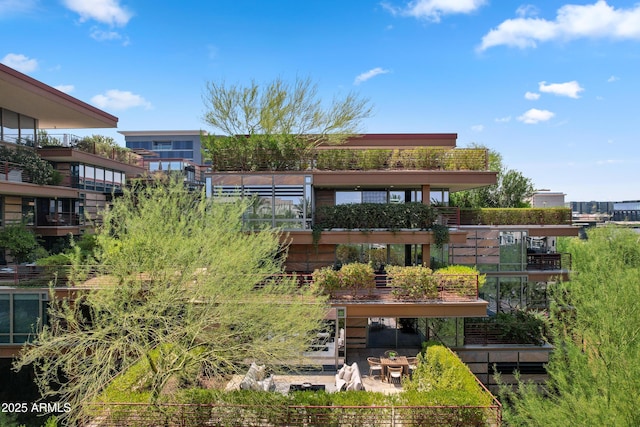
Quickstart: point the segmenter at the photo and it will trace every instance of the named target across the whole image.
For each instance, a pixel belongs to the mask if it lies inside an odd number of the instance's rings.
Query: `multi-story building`
[[[140,154],[146,159],[156,159],[160,160],[169,159],[181,159],[189,161],[199,166],[204,163],[202,155],[200,135],[207,133],[199,130],[173,131],[119,131],[120,134],[124,135],[126,147]]]
[[[442,289],[438,297],[427,301],[397,301],[389,298],[383,287],[377,288],[373,295],[363,299],[333,299],[332,303],[338,324],[343,326],[347,350],[382,346],[389,347],[399,346],[397,331],[408,326],[416,334],[418,347],[422,340],[437,337],[461,352],[476,372],[488,379],[489,359],[470,353],[479,336],[464,332],[467,324],[472,331],[472,319],[519,308],[546,308],[546,285],[560,277],[567,277],[570,266],[569,255],[556,253],[556,245],[558,236],[576,236],[578,231],[571,223],[570,210],[559,208],[561,220],[547,222],[537,209],[537,217],[520,217],[492,215],[484,223],[478,211],[466,211],[448,206],[450,193],[492,185],[496,182],[496,173],[488,170],[488,152],[484,149],[456,148],[456,134],[367,134],[348,139],[345,144],[336,146],[322,145],[304,153],[298,161],[286,162],[281,170],[258,153],[252,158],[244,157],[234,164],[233,153],[215,153],[207,179],[207,193],[212,197],[248,196],[255,197],[244,219],[248,229],[258,229],[264,226],[283,228],[288,251],[286,262],[287,271],[305,275],[319,268],[356,260],[374,262],[377,268],[386,265],[439,265],[458,264],[475,267],[486,276],[486,282],[462,298],[450,289]],[[365,203],[387,206],[416,203],[436,206],[438,224],[448,226],[448,239],[443,246],[438,243],[437,228],[409,225],[402,227],[371,223],[354,230],[353,219],[340,208]],[[382,344],[377,337],[381,324],[393,326],[397,334]],[[383,285],[387,283],[383,277],[378,279]],[[380,216],[388,215],[382,207]],[[367,205],[373,212],[375,206]]]
[[[125,185],[127,179],[142,174],[144,170],[139,158],[114,148],[102,153],[94,144],[83,144],[80,138],[67,134],[46,133],[42,130],[66,129],[115,128],[119,119],[111,115],[10,68],[0,64],[0,149],[4,157],[0,161],[0,227],[21,222],[31,229],[47,249],[72,235],[77,236],[92,229],[94,221],[99,221],[98,212],[106,206],[115,192]],[[10,257],[5,258],[3,253],[2,260],[6,265],[0,273],[0,357],[11,357],[28,340],[38,319],[45,319],[49,295],[48,288],[27,288],[15,286],[23,274],[29,274],[32,265],[16,265]],[[40,173],[45,166],[54,168],[51,174],[44,176]]]

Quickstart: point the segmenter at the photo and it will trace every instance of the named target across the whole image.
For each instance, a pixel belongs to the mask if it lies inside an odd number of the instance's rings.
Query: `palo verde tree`
[[[524,177],[521,172],[515,170],[509,169],[503,165],[501,154],[493,150],[489,149],[489,170],[497,173],[497,183],[493,185],[477,189],[458,192],[450,194],[450,205],[466,208],[518,208],[527,206],[525,199],[532,196],[534,192],[534,187],[531,179]],[[487,148],[481,145],[472,144],[470,148]]]
[[[234,199],[224,202],[185,190],[176,179],[167,184],[139,185],[126,190],[103,215],[103,225],[97,229],[95,253],[99,275],[82,285],[92,290],[78,292],[75,301],[59,300],[52,303],[49,312],[49,323],[22,352],[14,368],[33,365],[43,397],[70,404],[72,412],[66,415],[70,421],[82,415],[84,403],[93,402],[114,378],[139,361],[148,360],[147,389],[152,401],[161,397],[163,389],[169,380],[190,384],[203,377],[217,377],[244,369],[247,359],[276,366],[298,360],[327,310],[326,300],[311,289],[298,286],[297,280],[273,279],[283,272],[281,261],[282,247],[278,232],[272,229],[249,234],[243,231],[241,217],[247,206],[245,201]]]
[[[505,388],[506,420],[510,425],[543,426],[591,425],[628,426],[640,426],[640,413],[637,408],[640,391],[640,312],[636,306],[640,293],[640,241],[637,233],[627,228],[604,227],[587,231],[588,240],[570,239],[565,250],[571,253],[574,273],[570,282],[560,284],[552,290],[553,308],[551,312],[554,351],[547,369],[550,378],[542,391],[532,384],[521,384],[515,392]]]
[[[291,84],[280,77],[263,85],[253,81],[247,86],[222,82],[209,82],[203,95],[205,107],[204,121],[223,135],[202,136],[203,153],[212,160],[215,169],[219,158],[227,157],[233,153],[238,157],[237,163],[228,166],[237,169],[255,169],[263,163],[269,163],[266,167],[276,169],[291,168],[291,158],[299,159],[320,143],[337,144],[343,143],[349,137],[358,133],[361,121],[371,115],[372,110],[369,101],[351,93],[342,98],[335,97],[330,104],[323,103],[318,94],[318,86],[309,79],[298,78]],[[268,153],[267,158],[254,158],[255,151]],[[237,152],[241,149],[246,155]]]

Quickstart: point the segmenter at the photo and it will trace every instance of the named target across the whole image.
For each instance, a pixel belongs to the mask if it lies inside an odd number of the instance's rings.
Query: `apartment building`
[[[520,308],[545,308],[547,304],[546,288],[548,283],[568,275],[570,263],[569,255],[557,253],[557,238],[561,236],[578,236],[578,229],[572,226],[570,211],[564,208],[562,220],[548,222],[538,214],[538,220],[500,220],[498,214],[484,222],[478,213],[448,206],[450,193],[496,184],[496,173],[488,170],[488,153],[486,149],[456,147],[457,134],[366,134],[351,138],[343,145],[321,145],[290,160],[267,161],[265,153],[212,153],[211,171],[206,178],[207,194],[213,197],[252,197],[252,204],[245,217],[246,228],[254,230],[264,227],[280,227],[285,233],[283,239],[288,248],[286,267],[288,272],[304,276],[326,266],[338,266],[349,261],[373,262],[379,267],[387,265],[422,265],[431,266],[455,264],[475,267],[486,276],[486,282],[463,297],[445,289],[435,299],[409,302],[389,299],[384,285],[388,284],[383,268],[378,271],[377,281],[382,285],[368,299],[335,299],[331,300],[339,329],[344,329],[346,349],[363,349],[382,345],[376,335],[382,325],[391,326],[397,331],[407,326],[418,334],[417,342],[431,338],[438,338],[459,352],[484,382],[488,381],[491,358],[488,353],[478,354],[474,345],[487,345],[474,332],[473,319]],[[372,212],[381,206],[380,216],[387,215],[383,206],[411,205],[416,203],[435,206],[438,224],[448,227],[448,237],[445,243],[438,242],[437,229],[428,225],[400,227],[374,221],[356,228],[341,208],[365,203]],[[542,355],[528,356],[512,351],[500,360],[518,364],[533,360],[538,367],[547,360],[549,348],[545,348]],[[396,336],[382,343],[386,347],[401,346]]]
[[[115,193],[124,186],[129,178],[138,176],[145,171],[139,158],[123,151],[112,149],[105,151],[70,134],[58,134],[55,129],[88,129],[115,128],[119,119],[111,115],[0,63],[0,148],[4,157],[0,162],[0,227],[21,222],[31,228],[46,248],[54,247],[70,235],[77,236],[92,229],[94,223],[99,220],[98,212],[107,205]],[[12,357],[29,338],[38,319],[46,319],[46,309],[49,297],[48,287],[18,287],[19,279],[36,268],[32,265],[19,265],[9,255],[6,259],[3,252],[1,261],[5,264],[0,272],[0,357]]]

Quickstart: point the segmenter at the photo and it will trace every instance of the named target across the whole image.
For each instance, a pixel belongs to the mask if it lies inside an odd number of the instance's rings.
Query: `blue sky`
[[[323,100],[355,92],[371,101],[375,113],[361,125],[364,133],[458,133],[458,145],[481,144],[502,153],[504,164],[532,179],[536,188],[566,193],[566,201],[615,201],[640,199],[636,181],[640,167],[640,151],[636,146],[640,125],[640,4],[633,0],[541,1],[522,2],[490,0],[321,0],[223,0],[194,2],[119,0],[0,0],[0,62],[119,117],[119,128],[71,132],[78,135],[103,134],[125,145],[120,131],[198,129],[216,132],[203,122],[202,95],[208,81],[233,83],[268,82],[277,77],[292,81],[298,76],[313,79]]]

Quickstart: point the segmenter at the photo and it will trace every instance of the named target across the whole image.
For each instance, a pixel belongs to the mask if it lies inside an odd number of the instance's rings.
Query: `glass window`
[[[8,334],[10,331],[10,294],[0,294],[0,334]]]
[[[382,204],[387,203],[387,191],[362,191],[362,203],[375,203]]]
[[[186,149],[191,150],[193,149],[193,141],[185,141],[175,140],[177,141],[173,141],[173,148],[177,150],[182,150]]]
[[[23,115],[19,115],[20,123],[20,142],[23,144],[34,147],[37,139],[36,136],[36,119]]]
[[[2,136],[3,140],[8,142],[17,143],[19,134],[19,124],[18,113],[10,110],[2,109]]]
[[[162,151],[171,150],[172,148],[172,142],[170,141],[153,141],[152,144],[152,150],[155,151]]]
[[[362,192],[358,191],[336,191],[336,205],[346,204],[361,203],[362,201]]]

